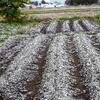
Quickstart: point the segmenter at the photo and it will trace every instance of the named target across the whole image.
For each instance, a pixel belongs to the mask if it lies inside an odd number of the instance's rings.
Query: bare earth
[[[27,10],[29,9],[22,9],[22,13],[27,14],[31,16],[33,16],[37,18],[54,18],[52,19],[57,18],[63,17],[67,18],[76,16],[79,17],[93,17],[100,14],[100,5],[93,5],[91,6],[74,6],[76,7],[71,6],[58,8],[43,8],[31,9]]]
[[[96,31],[100,31],[100,27],[98,24],[91,20],[83,19],[85,20],[77,20],[71,21],[73,20],[59,21],[53,21],[46,23],[41,23],[35,27],[32,27],[28,30],[27,31],[25,36],[18,36],[10,37],[0,48],[0,100],[100,100],[100,33]]]

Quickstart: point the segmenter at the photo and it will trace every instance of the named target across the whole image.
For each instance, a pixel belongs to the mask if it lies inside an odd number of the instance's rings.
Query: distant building
[[[33,4],[27,3],[29,4],[24,4],[24,7],[28,9],[36,8],[37,6]]]
[[[45,3],[47,4],[42,4],[38,7],[48,8],[52,8],[56,6],[55,5],[51,3]]]
[[[46,1],[45,3],[41,3],[40,6],[41,7],[46,8],[50,8],[59,7],[63,7],[65,5],[58,3],[60,2],[55,2],[53,3],[48,0],[48,3],[47,0]],[[43,0],[43,1],[44,1],[45,0]]]
[[[27,8],[32,9],[30,8],[35,8],[39,5],[38,1],[31,1],[29,2],[24,4],[24,7]]]
[[[29,3],[24,4],[24,7],[29,9],[34,8],[40,7],[45,8],[50,8],[59,7],[63,7],[64,5],[65,4],[60,4],[62,3],[55,1],[57,2],[52,3],[52,2],[49,1],[51,0],[45,0],[47,1],[43,0],[41,2],[41,3],[36,0],[36,1],[31,0]]]

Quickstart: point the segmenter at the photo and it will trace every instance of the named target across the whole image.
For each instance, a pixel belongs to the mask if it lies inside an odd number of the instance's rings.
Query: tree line
[[[99,2],[97,1],[99,0],[65,0],[65,4],[68,5],[89,5],[95,3]]]

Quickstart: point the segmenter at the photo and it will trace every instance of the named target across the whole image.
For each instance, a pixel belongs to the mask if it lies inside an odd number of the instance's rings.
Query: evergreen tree
[[[45,0],[42,0],[41,2],[42,4],[46,4]]]
[[[38,6],[38,1],[36,1],[35,0],[34,5]]]
[[[71,1],[72,0],[65,0],[65,5],[70,5]]]
[[[91,4],[96,3],[99,1],[97,0],[66,0],[65,3],[66,4],[75,5],[79,5],[79,4],[83,5],[87,5]]]

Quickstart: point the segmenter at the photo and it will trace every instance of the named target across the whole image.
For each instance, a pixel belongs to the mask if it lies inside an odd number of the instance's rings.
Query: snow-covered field
[[[96,23],[92,21],[86,19],[82,20],[78,20],[72,21],[68,20],[64,21],[53,21],[46,23],[41,23],[35,27],[25,28],[25,26],[22,30],[25,34],[26,35],[17,36],[13,36],[4,42],[0,48],[0,100],[100,100],[100,35],[99,30],[100,32],[100,26]]]

